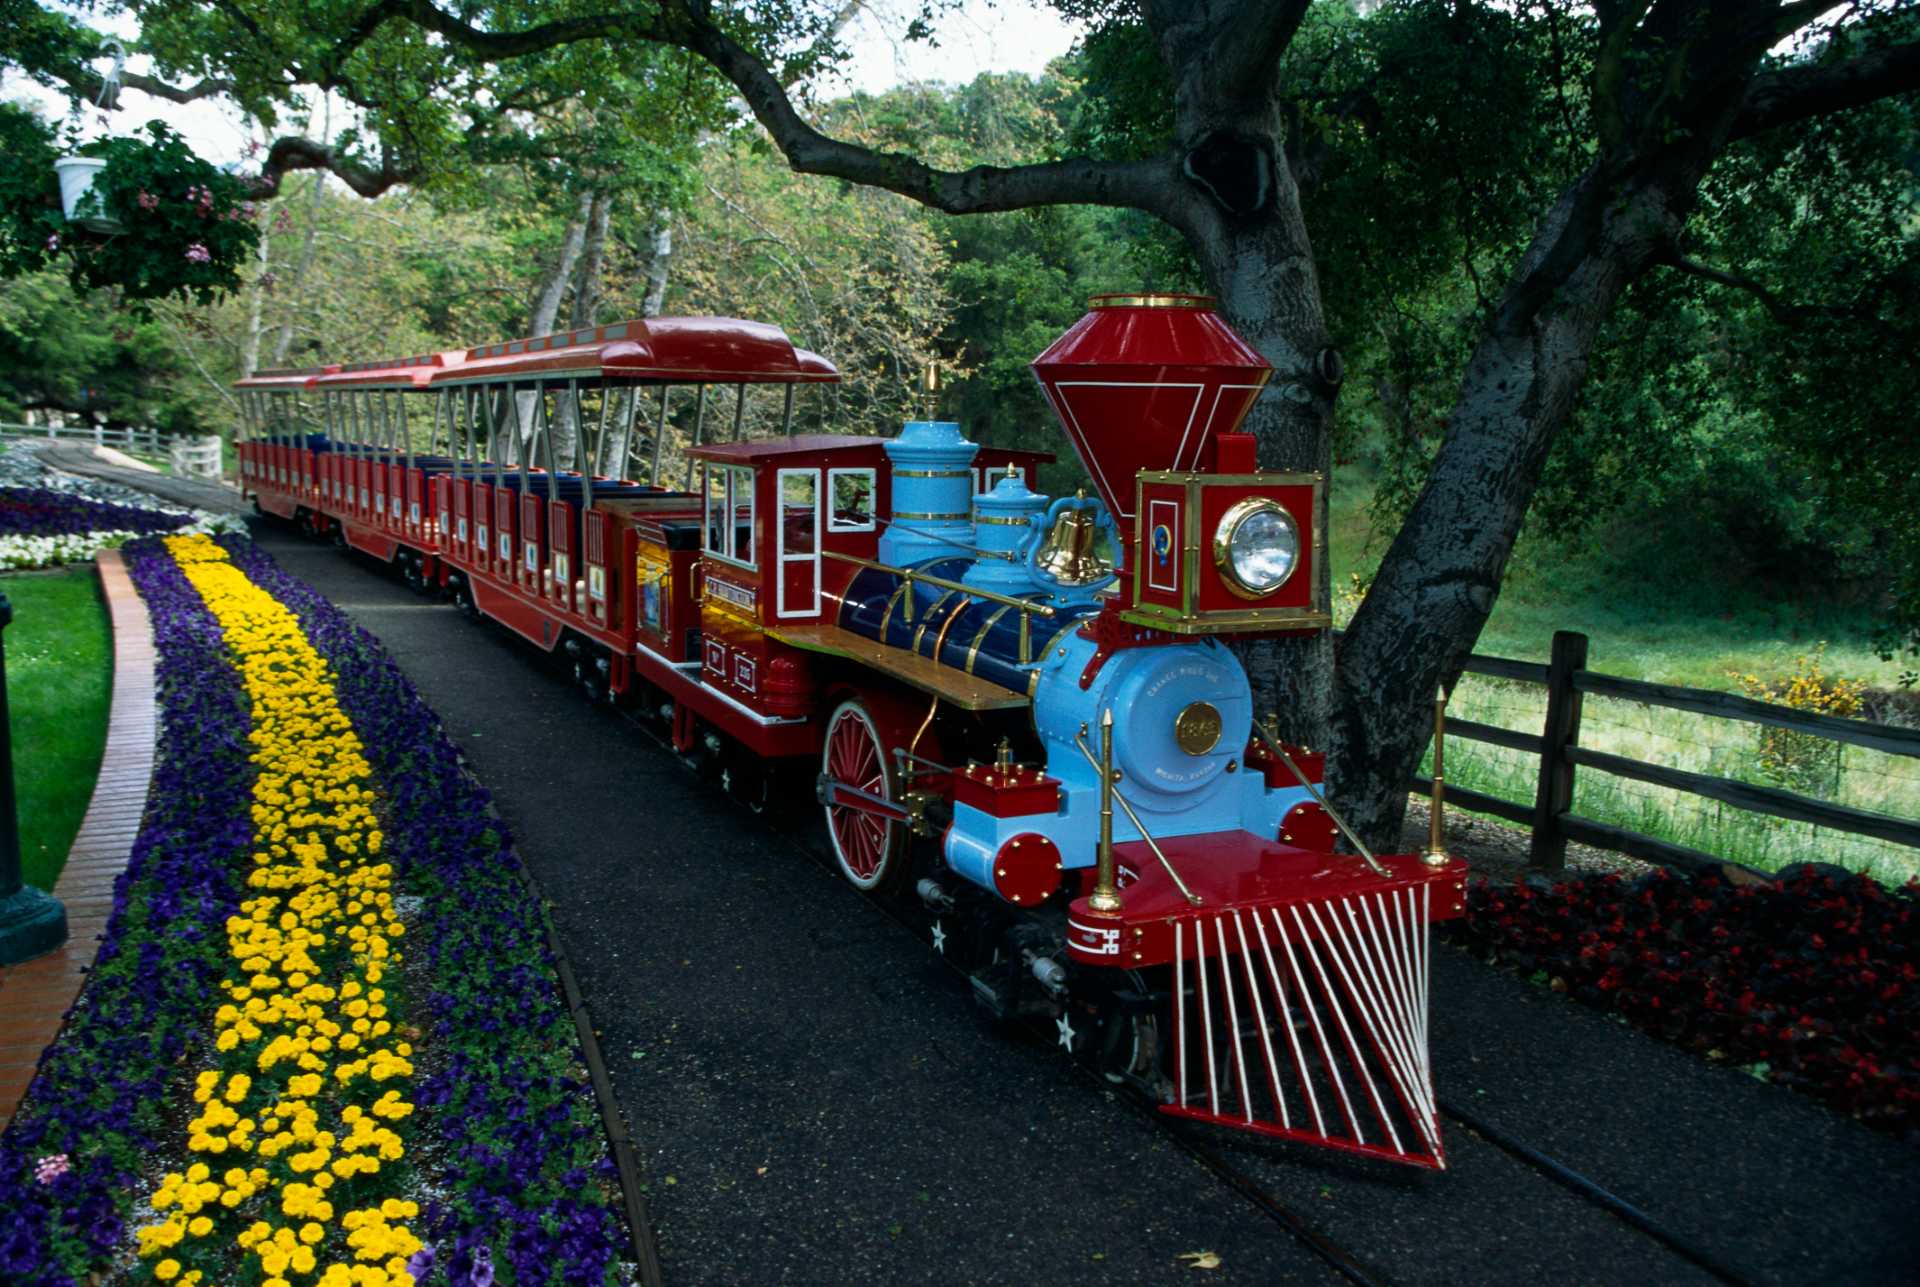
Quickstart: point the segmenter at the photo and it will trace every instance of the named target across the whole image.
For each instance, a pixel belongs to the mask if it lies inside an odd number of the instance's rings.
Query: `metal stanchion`
[[[12,619],[12,607],[4,593],[0,591],[0,965],[11,965],[56,949],[66,941],[68,932],[64,906],[56,899],[23,883],[11,750],[11,734],[6,692],[4,630]]]

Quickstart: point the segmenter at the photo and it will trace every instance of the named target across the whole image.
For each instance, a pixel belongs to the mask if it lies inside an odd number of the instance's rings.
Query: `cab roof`
[[[252,376],[235,381],[235,387],[241,389],[276,391],[291,391],[313,387],[319,378],[338,372],[341,368],[337,364],[303,368],[271,368],[258,371]]]
[[[707,444],[691,448],[687,453],[695,458],[735,464],[748,464],[803,455],[818,456],[825,452],[884,446],[887,438],[832,434],[804,434],[790,437]]]
[[[378,387],[412,389],[425,388],[435,374],[464,362],[466,350],[422,354],[397,360],[385,359],[346,364],[333,369],[318,381],[318,387],[325,389],[356,387]]]

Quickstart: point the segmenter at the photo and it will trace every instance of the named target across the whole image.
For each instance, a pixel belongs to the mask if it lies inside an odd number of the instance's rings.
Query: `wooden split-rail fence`
[[[1583,699],[1590,695],[1795,731],[1894,755],[1920,757],[1920,730],[1809,712],[1734,694],[1626,679],[1587,669],[1588,637],[1564,631],[1555,633],[1548,663],[1470,654],[1464,669],[1472,674],[1545,686],[1547,699],[1542,731],[1530,733],[1464,719],[1447,719],[1446,734],[1518,750],[1540,758],[1536,798],[1526,805],[1445,782],[1445,801],[1469,810],[1487,813],[1531,828],[1530,865],[1549,872],[1563,870],[1569,840],[1658,864],[1689,870],[1725,864],[1722,857],[1572,812],[1576,771],[1587,769],[1720,801],[1734,808],[1920,848],[1920,822],[1855,808],[1792,791],[1653,764],[1579,745]],[[1419,777],[1415,783],[1421,791],[1431,790],[1431,778]]]

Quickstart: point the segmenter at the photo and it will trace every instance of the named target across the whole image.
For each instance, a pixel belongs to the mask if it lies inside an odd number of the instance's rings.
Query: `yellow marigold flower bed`
[[[382,838],[370,791],[371,768],[336,696],[328,665],[309,644],[295,615],[247,578],[212,539],[186,535],[165,543],[222,628],[251,705],[254,833],[249,897],[224,926],[232,968],[211,1023],[220,1065],[197,1074],[185,1170],[167,1174],[151,1202],[161,1220],[138,1230],[139,1252],[158,1281],[179,1284],[261,1280],[269,1287],[309,1283],[412,1287],[407,1261],[422,1245],[405,1223],[419,1212],[395,1195],[391,1167],[405,1157],[412,1047],[397,1035],[384,981],[405,930],[393,907],[391,866],[379,860]]]

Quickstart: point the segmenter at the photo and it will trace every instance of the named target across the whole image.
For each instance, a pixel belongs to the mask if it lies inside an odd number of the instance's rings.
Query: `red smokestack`
[[[1218,316],[1211,297],[1182,295],[1101,295],[1089,301],[1092,310],[1032,363],[1036,376],[1102,498],[1120,525],[1123,552],[1132,548],[1136,474],[1143,470],[1213,471],[1217,436],[1236,430],[1271,375],[1271,366]]]

